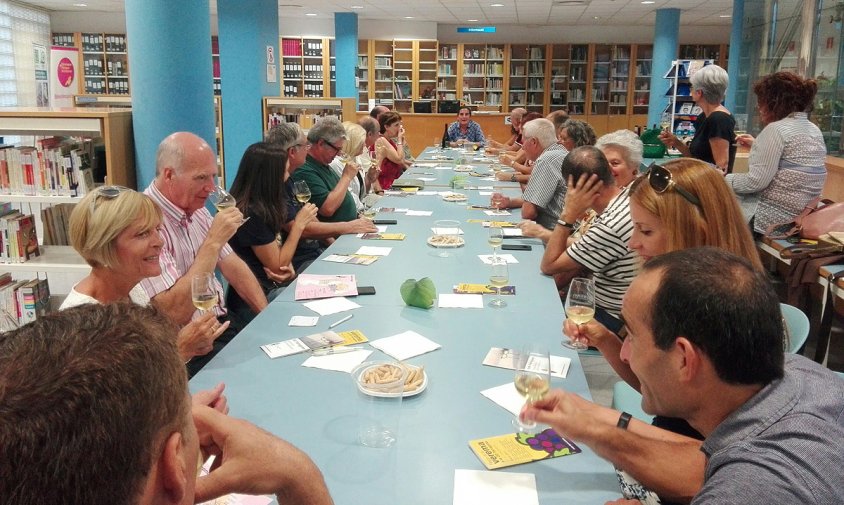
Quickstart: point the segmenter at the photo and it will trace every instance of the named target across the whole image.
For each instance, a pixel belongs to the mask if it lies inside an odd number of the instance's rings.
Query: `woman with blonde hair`
[[[348,190],[354,200],[358,213],[364,209],[362,201],[370,191],[373,184],[377,181],[378,173],[375,164],[370,165],[368,155],[362,157],[366,144],[366,130],[358,124],[346,120],[343,124],[346,134],[346,138],[343,145],[343,153],[348,156],[361,168],[349,185]],[[338,176],[342,176],[345,164],[339,155],[328,165]],[[369,167],[364,174],[363,167]]]
[[[127,188],[116,186],[104,186],[91,191],[76,206],[71,215],[69,226],[71,244],[91,267],[91,273],[76,284],[62,304],[60,310],[91,303],[105,304],[127,300],[142,306],[150,305],[150,299],[138,284],[142,279],[161,275],[159,256],[163,243],[158,231],[162,218],[161,210],[148,196]],[[227,329],[229,323],[219,324],[213,312],[210,311],[181,328],[177,338],[179,352],[184,361],[211,352],[213,341]]]

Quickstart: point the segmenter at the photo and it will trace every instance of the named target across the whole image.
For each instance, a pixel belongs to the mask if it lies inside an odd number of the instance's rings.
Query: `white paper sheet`
[[[461,469],[455,469],[453,505],[539,505],[535,475],[530,473],[515,473],[492,471],[484,471]]]
[[[393,248],[390,247],[364,246],[361,246],[355,254],[363,255],[378,256],[388,256]]]
[[[322,356],[312,356],[303,362],[301,366],[327,370],[351,373],[353,369],[366,360],[373,351],[366,349],[344,353],[334,354]]]
[[[428,190],[422,190],[424,191],[419,191],[418,190],[417,195],[424,196],[430,196],[437,195],[437,193],[436,191]]]
[[[485,186],[478,186],[478,189],[481,190],[492,190],[495,188],[491,185],[487,185]]]
[[[492,216],[508,216],[512,214],[509,211],[505,210],[486,210],[483,212],[487,215]]]
[[[379,233],[383,233],[387,232],[387,225],[376,225],[377,231]],[[365,233],[359,233],[355,235],[357,238],[361,238],[364,234]]]
[[[466,294],[440,293],[438,296],[438,308],[484,308],[483,297],[481,294]]]
[[[512,381],[502,385],[481,391],[481,394],[511,413],[515,416],[519,414],[525,402],[525,398],[517,391]]]
[[[404,360],[439,349],[442,346],[413,331],[409,330],[402,333],[370,342],[372,346],[393,357],[398,360]]]
[[[344,297],[333,297],[329,298],[305,303],[303,305],[323,316],[355,309],[361,307],[356,303]]]
[[[292,316],[287,326],[308,327],[314,326],[317,324],[319,317],[315,316]]]
[[[424,181],[428,182],[432,182],[437,180],[437,178],[433,177],[418,177],[418,179]],[[417,194],[418,194],[422,192],[418,192]]]
[[[433,212],[431,211],[408,210],[406,213],[407,216],[431,216]]]
[[[517,227],[506,227],[502,229],[502,231],[504,236],[523,236],[522,229]]]
[[[503,260],[509,264],[514,264],[519,262],[512,254],[498,254],[497,257],[499,260]],[[492,264],[493,255],[478,255],[482,262],[488,265]]]
[[[452,170],[453,168],[453,166],[449,165],[441,165],[433,167],[436,170]]]

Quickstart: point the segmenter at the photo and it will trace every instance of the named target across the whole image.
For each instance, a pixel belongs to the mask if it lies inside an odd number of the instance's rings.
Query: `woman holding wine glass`
[[[380,163],[380,173],[377,178],[381,189],[390,189],[394,180],[399,177],[412,163],[404,158],[403,151],[404,136],[401,123],[401,114],[391,111],[379,115],[378,119],[381,135],[374,145],[374,151]],[[393,138],[397,139],[394,143]]]
[[[363,127],[355,123],[346,121],[342,124],[347,133],[342,150],[328,166],[341,178],[346,163],[355,162],[360,168],[354,179],[350,182],[348,190],[352,197],[359,213],[364,211],[363,201],[371,190],[373,182],[377,180],[378,173],[375,169],[368,152],[364,157],[366,133]]]
[[[270,302],[296,275],[291,263],[304,228],[317,217],[317,207],[306,202],[297,213],[290,231],[283,243],[280,238],[284,224],[288,221],[287,210],[289,197],[284,187],[284,173],[287,162],[287,152],[277,145],[260,142],[248,147],[244,153],[236,176],[231,188],[231,193],[237,200],[237,206],[245,217],[255,217],[243,224],[229,241],[232,248],[246,263],[257,279]],[[226,305],[242,324],[248,323],[255,315],[249,306],[233,289],[227,291]],[[305,198],[306,194],[297,191],[297,198]]]
[[[105,304],[127,300],[145,306],[150,304],[150,298],[139,284],[142,279],[161,275],[159,256],[163,242],[158,232],[162,219],[161,209],[147,196],[127,188],[116,186],[102,186],[88,193],[76,206],[71,215],[69,226],[71,244],[91,267],[91,272],[74,286],[62,304],[60,310],[91,303]],[[211,352],[213,341],[229,327],[229,321],[220,325],[212,311],[191,321],[180,330],[177,337],[177,346],[181,357],[186,361]]]

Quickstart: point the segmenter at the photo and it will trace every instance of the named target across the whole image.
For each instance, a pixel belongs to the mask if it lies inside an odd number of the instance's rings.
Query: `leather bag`
[[[792,221],[771,225],[766,231],[766,236],[773,239],[783,239],[797,235],[806,239],[817,240],[820,236],[833,231],[844,231],[844,203],[836,203],[826,199],[815,199],[807,205],[801,213]]]

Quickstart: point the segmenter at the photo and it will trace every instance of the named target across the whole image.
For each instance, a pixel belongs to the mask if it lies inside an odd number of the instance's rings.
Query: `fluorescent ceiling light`
[[[412,16],[404,16],[404,19],[414,19],[414,17]]]
[[[495,4],[490,4],[491,7],[503,7],[504,5],[505,4],[497,3],[493,3]]]
[[[478,22],[478,19],[468,19],[467,22]]]
[[[720,18],[730,18],[733,16],[729,15],[719,15]]]
[[[641,4],[654,4],[655,2],[656,1],[648,0],[643,0],[645,1],[641,1]]]
[[[358,5],[353,5],[352,4],[351,9],[362,9],[365,7]]]
[[[312,16],[310,17],[317,16],[317,14],[315,13],[306,13],[306,16]]]
[[[78,7],[87,7],[87,4],[83,3],[74,3],[73,6]]]

